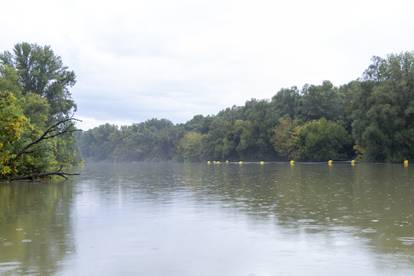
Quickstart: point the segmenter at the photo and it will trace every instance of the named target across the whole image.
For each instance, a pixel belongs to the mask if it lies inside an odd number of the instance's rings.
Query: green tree
[[[356,142],[356,146],[361,152],[366,160],[381,161],[400,161],[404,159],[414,157],[414,57],[413,53],[408,52],[396,55],[391,55],[384,59],[375,56],[372,63],[365,72],[360,85],[353,85],[351,94],[353,95],[352,106],[352,131]]]
[[[273,145],[275,150],[281,157],[291,159],[295,159],[297,156],[298,147],[299,133],[300,129],[298,121],[288,116],[279,119],[278,125],[274,128],[273,133],[274,133],[273,138]]]
[[[289,89],[281,89],[272,99],[271,103],[273,106],[275,111],[280,118],[285,116],[289,116],[291,118],[295,118],[298,116],[301,97],[300,93],[297,87],[293,87]]]
[[[15,164],[11,164],[11,160],[15,157],[16,151],[15,149],[17,144],[28,129],[29,125],[27,117],[24,115],[22,107],[20,106],[16,97],[10,92],[0,92],[0,130],[1,128],[0,137],[0,176],[4,177],[18,172]]]
[[[41,46],[24,42],[19,43],[14,46],[13,52],[7,51],[0,55],[0,63],[16,70],[18,78],[18,82],[21,88],[24,93],[35,93],[47,99],[50,105],[50,110],[51,118],[57,117],[68,116],[76,110],[76,103],[72,100],[69,88],[76,84],[76,79],[75,73],[64,66],[61,58],[54,54],[53,50],[48,46]]]
[[[350,135],[346,132],[345,128],[335,122],[329,121],[324,118],[318,120],[310,121],[300,127],[298,143],[298,155],[301,160],[310,161],[324,161],[332,159],[333,160],[345,160],[349,157],[352,147],[352,141]]]
[[[197,132],[188,132],[178,141],[177,150],[178,154],[184,159],[182,160],[193,161],[199,161],[202,159],[203,143],[204,138],[205,140],[205,135],[202,134]]]
[[[286,158],[298,158],[310,161],[318,161],[330,159],[342,159],[353,157],[352,145],[360,158],[373,161],[399,161],[414,158],[414,55],[410,52],[381,58],[374,57],[372,63],[360,78],[336,88],[330,81],[325,81],[320,85],[306,85],[300,90],[296,87],[281,90],[269,100],[251,99],[241,106],[234,106],[224,109],[215,115],[203,116],[198,114],[186,123],[174,125],[167,120],[151,120],[141,123],[107,130],[98,128],[89,131],[79,137],[80,145],[85,155],[105,159],[110,158],[118,160],[155,160],[186,159],[199,160],[203,159],[218,160],[232,159],[259,160]],[[9,67],[7,73],[7,81],[0,82],[0,86],[13,89],[13,80],[17,77]],[[11,54],[5,55],[5,60],[12,60]],[[202,140],[194,133],[202,135]]]
[[[184,124],[184,126],[185,130],[190,131],[196,131],[202,133],[206,133],[209,131],[209,127],[213,118],[210,116],[205,117],[202,115],[196,115],[190,120]]]
[[[59,165],[70,165],[74,164],[77,154],[73,132],[76,130],[68,113],[74,111],[75,107],[67,87],[74,84],[74,74],[70,72],[62,65],[60,57],[55,56],[49,47],[42,47],[32,44],[22,43],[16,45],[13,54],[7,51],[0,55],[0,179],[6,178],[10,179],[17,178],[23,175],[40,175],[52,169],[56,170]],[[63,107],[69,104],[70,107],[56,111],[57,106]]]
[[[343,100],[336,87],[334,87],[332,83],[328,81],[324,81],[322,85],[306,85],[302,90],[302,96],[300,100],[299,116],[303,121],[316,120],[322,118],[329,120],[341,120],[343,116],[343,105],[342,100]]]

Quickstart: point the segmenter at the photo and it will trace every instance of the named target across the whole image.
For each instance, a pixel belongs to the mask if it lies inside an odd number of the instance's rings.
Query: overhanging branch
[[[19,151],[14,159],[15,160],[16,160],[24,154],[30,153],[32,151],[29,151],[30,148],[44,140],[49,139],[68,133],[76,132],[77,131],[82,131],[78,129],[67,129],[72,126],[69,126],[61,131],[59,128],[60,126],[70,121],[77,121],[81,122],[81,120],[74,118],[70,117],[72,118],[67,118],[59,121],[54,124],[47,129],[42,135],[27,145],[23,147],[23,149]]]
[[[69,173],[62,171],[63,167],[62,166],[56,171],[40,173],[36,173],[28,175],[12,177],[13,178],[9,178],[9,181],[29,180],[33,180],[47,177],[54,176],[59,176],[65,179],[68,179],[68,176],[77,175],[81,175],[78,173]]]

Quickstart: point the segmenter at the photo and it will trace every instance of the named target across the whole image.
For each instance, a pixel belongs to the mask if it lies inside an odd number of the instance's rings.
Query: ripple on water
[[[414,245],[414,237],[400,237],[396,239],[399,240],[403,245],[410,246]]]
[[[298,223],[303,224],[310,224],[315,222],[315,220],[313,219],[300,219],[299,218]]]
[[[0,274],[12,271],[19,267],[20,266],[20,262],[3,262],[5,263],[0,263]]]
[[[3,243],[4,248],[5,247],[11,246],[14,244],[12,242],[6,241]]]
[[[375,233],[378,231],[376,229],[372,228],[366,228],[361,230],[363,231],[361,232],[366,233]]]

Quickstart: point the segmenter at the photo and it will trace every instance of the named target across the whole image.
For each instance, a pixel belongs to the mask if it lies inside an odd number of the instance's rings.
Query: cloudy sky
[[[237,0],[119,0],[115,1],[93,0],[73,0],[69,1],[49,0],[5,0],[1,2],[0,31],[0,50],[11,49],[16,42],[26,41],[50,46],[77,75],[77,83],[72,92],[78,106],[78,117],[83,119],[82,128],[87,128],[106,122],[121,124],[143,121],[150,118],[167,118],[175,122],[186,121],[196,114],[212,114],[228,106],[239,105],[252,98],[271,98],[281,87],[300,86],[306,83],[320,83],[327,78],[337,85],[359,77],[370,61],[371,56],[399,52],[414,49],[414,21],[412,17],[414,2],[398,0],[389,1],[353,0],[342,1],[302,0],[257,0],[253,1]]]

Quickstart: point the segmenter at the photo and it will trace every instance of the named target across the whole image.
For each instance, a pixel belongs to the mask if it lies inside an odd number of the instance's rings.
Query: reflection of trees
[[[326,236],[327,240],[339,230],[368,242],[369,247],[381,253],[396,253],[414,256],[414,246],[409,246],[410,241],[401,240],[401,237],[409,237],[414,235],[414,202],[413,171],[396,165],[359,164],[354,168],[347,164],[335,164],[330,168],[325,164],[298,164],[292,168],[287,164],[267,164],[263,166],[256,164],[225,164],[218,165],[166,163],[104,164],[90,164],[83,174],[93,181],[83,181],[81,185],[93,185],[93,190],[99,193],[99,199],[110,205],[115,199],[114,194],[121,194],[120,200],[158,205],[166,203],[163,207],[168,208],[168,204],[175,200],[189,199],[202,208],[208,205],[221,206],[230,211],[235,210],[247,215],[253,222],[261,221],[268,222],[274,220],[283,230],[294,235],[301,232],[314,233]]]
[[[11,263],[16,265],[8,268],[12,269],[13,273],[23,274],[32,272],[42,275],[49,275],[57,271],[59,262],[61,262],[66,255],[74,250],[71,238],[72,232],[70,221],[70,207],[72,192],[72,184],[68,182],[63,183],[23,183],[1,184],[0,187],[0,264]]]
[[[327,234],[333,229],[340,229],[358,237],[366,239],[373,248],[386,253],[397,252],[414,255],[414,249],[409,240],[405,241],[400,237],[414,237],[414,186],[412,185],[414,178],[413,172],[396,165],[387,165],[359,164],[354,168],[346,164],[337,164],[330,169],[324,164],[308,164],[298,165],[291,169],[288,165],[268,165],[261,167],[256,164],[239,166],[235,164],[216,166],[194,165],[183,166],[183,182],[190,187],[198,201],[209,201],[215,199],[244,212],[254,219],[264,219],[274,216],[282,227],[294,230]]]

